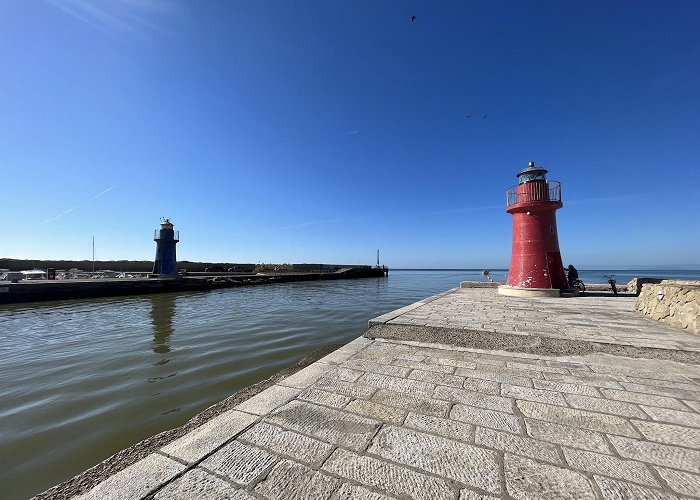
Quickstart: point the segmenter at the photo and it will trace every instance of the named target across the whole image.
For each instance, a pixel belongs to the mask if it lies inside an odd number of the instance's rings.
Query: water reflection
[[[153,351],[157,354],[166,354],[170,352],[170,341],[173,331],[173,319],[175,312],[176,295],[164,294],[162,295],[154,295],[150,297],[151,303],[151,307],[150,316],[153,328],[154,335],[153,342]],[[164,364],[168,362],[168,359],[161,359],[157,364]]]

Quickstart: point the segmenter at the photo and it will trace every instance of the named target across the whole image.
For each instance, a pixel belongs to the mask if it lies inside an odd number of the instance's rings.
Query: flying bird
[[[414,14],[411,18],[411,20],[413,23],[416,19],[416,17]]]
[[[465,117],[470,118],[471,118],[471,115],[469,114]]]
[[[482,117],[484,120],[487,116],[487,114],[484,114]]]

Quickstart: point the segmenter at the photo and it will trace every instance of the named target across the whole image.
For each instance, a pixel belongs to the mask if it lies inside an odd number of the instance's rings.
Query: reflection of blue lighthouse
[[[153,274],[174,276],[178,274],[176,254],[176,245],[179,240],[179,232],[174,231],[173,225],[168,219],[164,219],[161,223],[161,229],[155,231],[154,240],[157,244],[156,253],[153,271]]]

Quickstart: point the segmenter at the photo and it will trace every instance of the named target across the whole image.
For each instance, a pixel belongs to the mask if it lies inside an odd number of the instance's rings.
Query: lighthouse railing
[[[506,192],[507,202],[507,206],[523,203],[542,201],[550,201],[561,202],[561,185],[559,181],[546,181],[546,187],[539,183],[534,182],[522,184],[509,188]]]
[[[179,242],[179,231],[175,230],[173,232],[173,240],[177,242]],[[154,233],[154,240],[157,241],[161,239],[160,236],[160,231],[162,230],[155,230]]]

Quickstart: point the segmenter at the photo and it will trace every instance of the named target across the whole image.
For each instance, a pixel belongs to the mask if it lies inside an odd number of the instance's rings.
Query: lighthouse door
[[[563,269],[560,252],[555,252],[547,251],[546,254],[547,260],[548,272],[551,282],[551,287],[562,289],[568,288],[567,281]]]

